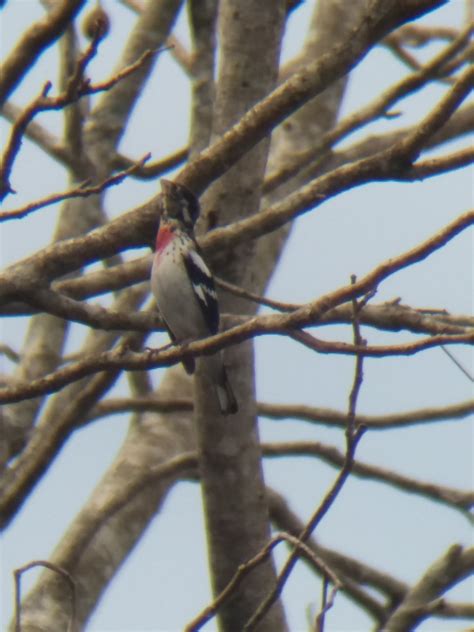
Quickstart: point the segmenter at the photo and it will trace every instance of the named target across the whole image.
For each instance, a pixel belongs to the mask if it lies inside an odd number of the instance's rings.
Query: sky
[[[418,244],[472,206],[472,171],[466,170],[412,184],[376,183],[340,195],[298,219],[267,295],[288,302],[305,302],[347,283],[352,273],[361,276],[377,264]],[[210,601],[200,489],[193,483],[179,484],[116,576],[89,623],[88,632],[178,631]],[[317,531],[317,541],[373,564],[411,583],[452,543],[472,544],[472,528],[459,513],[416,496],[402,493],[375,482],[351,478]],[[127,430],[126,414],[100,420],[75,433],[1,539],[1,625],[6,628],[13,608],[13,570],[33,559],[47,559],[62,534],[115,457]],[[357,450],[358,460],[383,466],[414,477],[464,489],[473,489],[473,436],[472,419],[381,432],[367,432]],[[263,336],[256,339],[258,399],[264,402],[299,403],[346,411],[355,366],[352,358],[318,355],[281,336]],[[367,359],[358,409],[361,414],[384,414],[465,401],[473,396],[472,385],[440,349],[433,349],[409,358]],[[473,278],[473,234],[467,230],[435,255],[381,284],[374,302],[378,303],[400,297],[402,302],[416,307],[444,308],[456,314],[472,314]],[[123,151],[136,158],[151,150],[157,159],[186,144],[189,95],[186,82],[171,57],[165,54],[159,61],[151,90],[159,89],[160,99],[151,107],[145,93],[122,144]],[[288,497],[292,508],[305,520],[311,515],[338,472],[312,458],[265,461],[265,481]],[[43,157],[42,151],[26,140],[13,174],[14,199],[5,204],[6,210],[66,187],[65,170]],[[357,110],[406,72],[385,49],[377,48],[352,75],[342,116]],[[0,225],[1,264],[5,266],[49,243],[58,207],[44,209],[25,220]],[[306,612],[319,604],[320,582],[300,563],[285,589],[283,598],[291,631],[307,630]],[[294,420],[278,421],[260,419],[262,441],[315,440],[343,447],[343,432]],[[115,0],[103,2],[112,17],[112,29],[91,69],[92,79],[106,78],[113,68],[116,54],[131,25],[131,13]],[[0,53],[3,58],[27,24],[43,15],[39,1],[10,0],[0,14]],[[401,121],[387,120],[370,125],[369,134],[415,123],[435,104],[445,89],[438,85],[400,103]],[[327,620],[327,631],[359,632],[370,629],[368,618],[339,593]],[[113,217],[151,197],[157,184],[130,181],[107,194],[106,207]],[[51,48],[36,64],[32,76],[12,96],[17,104],[27,104],[47,79],[55,79],[56,52]],[[298,51],[313,7],[309,0],[291,16],[283,52],[286,60]],[[459,26],[464,18],[464,2],[453,0],[439,12],[426,18],[425,23]],[[0,339],[20,350],[27,319],[18,318],[0,322]],[[418,628],[422,632],[462,630],[464,624],[432,619]],[[350,327],[319,328],[315,334],[329,340],[348,340]],[[473,583],[465,582],[449,593],[451,598],[468,602],[474,595]],[[395,334],[363,330],[372,344],[401,341]],[[473,354],[468,348],[451,348],[458,359],[473,370]],[[79,346],[87,328],[76,326],[67,347],[71,351]],[[47,113],[38,120],[57,133],[60,115]],[[185,18],[182,14],[176,30],[184,42],[188,41]],[[124,395],[124,380],[120,380],[109,396]],[[0,136],[4,143],[9,127],[0,119]],[[346,146],[368,133],[366,129],[344,141]],[[288,553],[280,546],[275,557],[280,565]],[[427,59],[436,48],[432,46],[422,50],[420,58]],[[32,570],[24,582],[27,588],[39,574]],[[1,371],[11,370],[9,361],[0,357]],[[149,146],[150,138],[159,139],[158,149]],[[155,370],[152,377],[158,383],[162,371]],[[216,630],[213,621],[204,630]]]

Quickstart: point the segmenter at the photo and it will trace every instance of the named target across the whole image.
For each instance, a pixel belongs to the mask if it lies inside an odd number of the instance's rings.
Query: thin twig
[[[0,199],[4,198],[7,194],[13,192],[9,179],[14,160],[20,148],[23,136],[27,127],[37,113],[47,111],[61,109],[84,96],[107,90],[142,66],[149,58],[159,51],[153,50],[145,51],[135,62],[126,67],[106,81],[92,85],[89,80],[84,78],[84,73],[87,65],[96,53],[101,38],[98,34],[91,42],[86,50],[77,61],[76,69],[67,84],[65,91],[56,97],[47,97],[52,87],[51,81],[46,83],[38,97],[34,99],[18,118],[13,127],[3,155],[0,171]]]
[[[305,542],[312,534],[329,510],[336,499],[351,471],[356,447],[363,433],[363,429],[359,428],[351,439],[349,444],[349,448],[346,452],[346,456],[344,465],[333,484],[326,494],[323,500],[298,537],[300,541]],[[272,605],[281,593],[284,586],[299,557],[299,553],[296,548],[289,557],[278,577],[275,587],[271,590],[255,612],[245,625],[244,631],[248,632],[255,629],[257,625],[266,614]]]
[[[75,632],[76,628],[76,612],[77,608],[76,599],[76,585],[73,576],[66,570],[50,562],[43,560],[35,560],[14,570],[15,588],[15,632],[21,632],[21,579],[23,574],[33,568],[38,567],[43,567],[52,571],[58,574],[65,579],[69,587],[71,602],[71,612],[68,623],[67,632]]]
[[[276,535],[252,558],[246,562],[240,565],[234,575],[226,586],[213,601],[209,606],[208,606],[184,628],[184,632],[196,632],[201,629],[203,625],[216,615],[217,612],[222,605],[236,589],[247,575],[256,567],[265,561],[270,555],[275,547],[282,542],[286,542],[293,546],[295,551],[304,552],[305,555],[319,571],[327,575],[338,588],[342,586],[342,582],[339,578],[304,542],[288,533],[283,532]]]
[[[21,362],[20,361],[21,357],[20,357],[19,353],[14,350],[13,348],[8,345],[4,343],[0,343],[0,354],[4,355],[6,357],[11,361],[15,363]]]
[[[188,148],[186,147],[180,149],[160,160],[154,161],[142,166],[141,168],[133,172],[133,176],[138,179],[153,179],[162,174],[177,167],[187,159],[188,155]],[[113,160],[113,168],[122,170],[127,169],[135,164],[131,159],[121,154],[117,154]]]
[[[471,382],[474,382],[474,377],[463,365],[449,350],[446,346],[442,345],[440,347],[442,350],[451,360],[461,371]]]
[[[20,37],[13,50],[4,61],[0,69],[0,107],[23,78],[45,49],[51,45],[53,41],[61,35],[85,3],[85,0],[70,0],[66,2],[56,3],[52,10],[45,16],[31,25]]]
[[[326,576],[322,577],[321,598],[321,608],[319,612],[316,617],[315,624],[315,632],[324,632],[325,616],[327,609],[327,600],[328,580]]]
[[[31,203],[20,208],[8,211],[0,212],[0,222],[6,221],[12,219],[20,219],[30,214],[35,211],[50,205],[69,199],[79,197],[86,197],[100,193],[106,189],[122,183],[124,179],[140,170],[143,166],[150,158],[150,154],[147,154],[132,166],[107,178],[97,185],[92,186],[88,186],[88,182],[82,183],[78,186],[61,193],[57,193]]]
[[[349,397],[349,408],[347,417],[346,440],[346,452],[343,466],[339,474],[323,500],[299,536],[300,540],[304,542],[310,537],[333,504],[349,476],[353,467],[356,448],[363,434],[365,428],[357,423],[356,416],[356,410],[358,397],[363,380],[363,354],[357,354],[353,385]],[[246,624],[244,630],[248,632],[255,629],[257,625],[263,618],[281,593],[286,582],[298,559],[298,552],[296,548],[289,557],[278,577],[275,587],[269,593]],[[353,305],[353,321],[354,341],[357,346],[364,346],[364,342],[360,335],[358,320],[358,313],[359,307],[356,297],[352,297]],[[351,276],[352,287],[356,285],[357,281],[355,276]],[[364,297],[361,304],[368,298]]]

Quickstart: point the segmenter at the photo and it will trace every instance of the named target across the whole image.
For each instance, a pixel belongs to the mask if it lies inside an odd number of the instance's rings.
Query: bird
[[[194,238],[194,225],[200,213],[199,201],[192,191],[182,184],[161,178],[162,202],[162,211],[156,241],[151,274],[151,287],[160,315],[172,341],[176,343],[184,343],[216,334],[219,329],[219,305],[213,277]],[[234,414],[238,411],[237,401],[229,381],[221,351],[209,357],[208,363],[210,374],[217,397],[221,414],[225,415]],[[194,358],[188,357],[182,360],[187,374],[193,374],[195,370]]]

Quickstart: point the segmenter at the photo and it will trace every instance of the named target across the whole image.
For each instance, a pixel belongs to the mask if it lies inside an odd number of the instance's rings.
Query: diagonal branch
[[[465,73],[438,107],[432,116],[428,116],[419,127],[427,130],[422,137],[417,129],[404,141],[381,153],[352,165],[340,168],[314,182],[267,211],[237,223],[231,227],[216,229],[202,241],[209,251],[219,248],[228,248],[241,241],[251,239],[278,228],[298,215],[316,206],[335,193],[360,185],[371,180],[395,179],[410,166],[410,161],[428,139],[428,132],[433,134],[449,116],[454,104],[458,105],[469,92],[473,78],[474,68]],[[19,265],[30,273],[22,277],[36,280],[40,274],[50,279],[95,260],[100,256],[109,256],[122,249],[145,244],[144,234],[152,233],[160,198],[158,198],[110,223],[106,228],[94,232],[80,240],[45,249],[37,255],[29,258],[9,269],[8,275],[12,275]],[[195,175],[199,169],[199,178],[208,181],[213,177],[213,163],[217,162],[221,170],[230,165],[226,156],[227,146],[230,153],[236,153],[236,160],[247,148],[239,143],[240,137],[231,130],[186,168],[181,179],[189,184],[188,169]],[[8,279],[3,275],[0,297],[9,291]],[[237,130],[245,118],[232,129]],[[44,267],[47,261],[47,274]]]
[[[253,146],[270,133],[272,129],[296,109],[320,93],[331,83],[348,73],[367,54],[371,47],[391,30],[409,20],[443,4],[443,0],[413,0],[403,4],[394,0],[374,0],[350,39],[342,44],[335,46],[320,58],[308,64],[294,74],[262,101],[254,106],[240,121],[194,161],[185,168],[180,176],[182,182],[198,193],[223,173]]]
[[[241,583],[253,569],[264,562],[271,554],[274,548],[281,542],[286,542],[302,555],[305,555],[319,571],[327,575],[338,589],[344,587],[344,581],[339,578],[335,572],[331,569],[300,539],[287,533],[279,533],[271,538],[267,545],[252,558],[239,566],[237,570],[227,585],[217,596],[209,606],[208,606],[185,627],[184,632],[197,632],[210,620],[214,617],[223,604],[236,590]]]
[[[352,299],[366,294],[377,287],[381,282],[400,270],[423,260],[443,246],[468,227],[474,224],[474,211],[470,211],[461,216],[426,241],[397,257],[387,260],[353,284],[345,286],[301,307],[290,314],[262,315],[250,319],[243,324],[211,337],[164,351],[157,350],[140,353],[125,350],[106,352],[95,357],[90,357],[28,384],[0,389],[0,402],[12,402],[50,392],[54,392],[66,384],[96,372],[111,368],[120,368],[126,370],[138,370],[174,364],[185,357],[211,354],[220,349],[267,332],[286,332],[290,329],[301,328],[318,323],[329,310]],[[468,342],[474,341],[474,333],[460,337],[457,341]],[[444,345],[455,337],[439,337],[438,342]],[[433,346],[433,342],[428,340],[422,344],[422,348]],[[367,348],[361,349],[367,354]],[[357,352],[357,346],[352,349]]]
[[[416,72],[403,79],[398,83],[388,89],[366,106],[342,120],[332,129],[324,133],[315,145],[305,152],[297,154],[292,160],[286,162],[282,168],[268,177],[265,183],[265,192],[271,191],[293,176],[302,168],[355,131],[370,122],[387,115],[388,111],[397,101],[422,88],[435,76],[439,73],[446,62],[468,43],[473,30],[470,24],[447,46],[429,62]]]
[[[464,549],[460,544],[454,544],[432,565],[406,595],[402,602],[385,623],[382,632],[402,632],[415,629],[420,622],[433,612],[439,604],[439,598],[448,590],[467,576],[471,575],[474,570],[474,547]]]

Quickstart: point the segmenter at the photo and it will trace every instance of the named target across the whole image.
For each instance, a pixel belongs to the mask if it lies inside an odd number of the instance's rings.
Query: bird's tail
[[[223,358],[222,353],[218,352],[217,353],[207,357],[199,359],[199,362],[204,363],[205,371],[212,387],[215,392],[220,411],[222,415],[229,415],[237,413],[238,409],[237,401],[233,390],[227,375],[227,372],[223,363]]]
[[[222,415],[236,414],[238,410],[238,405],[224,366],[222,364],[219,379],[215,381],[216,393],[218,398],[220,410]]]

